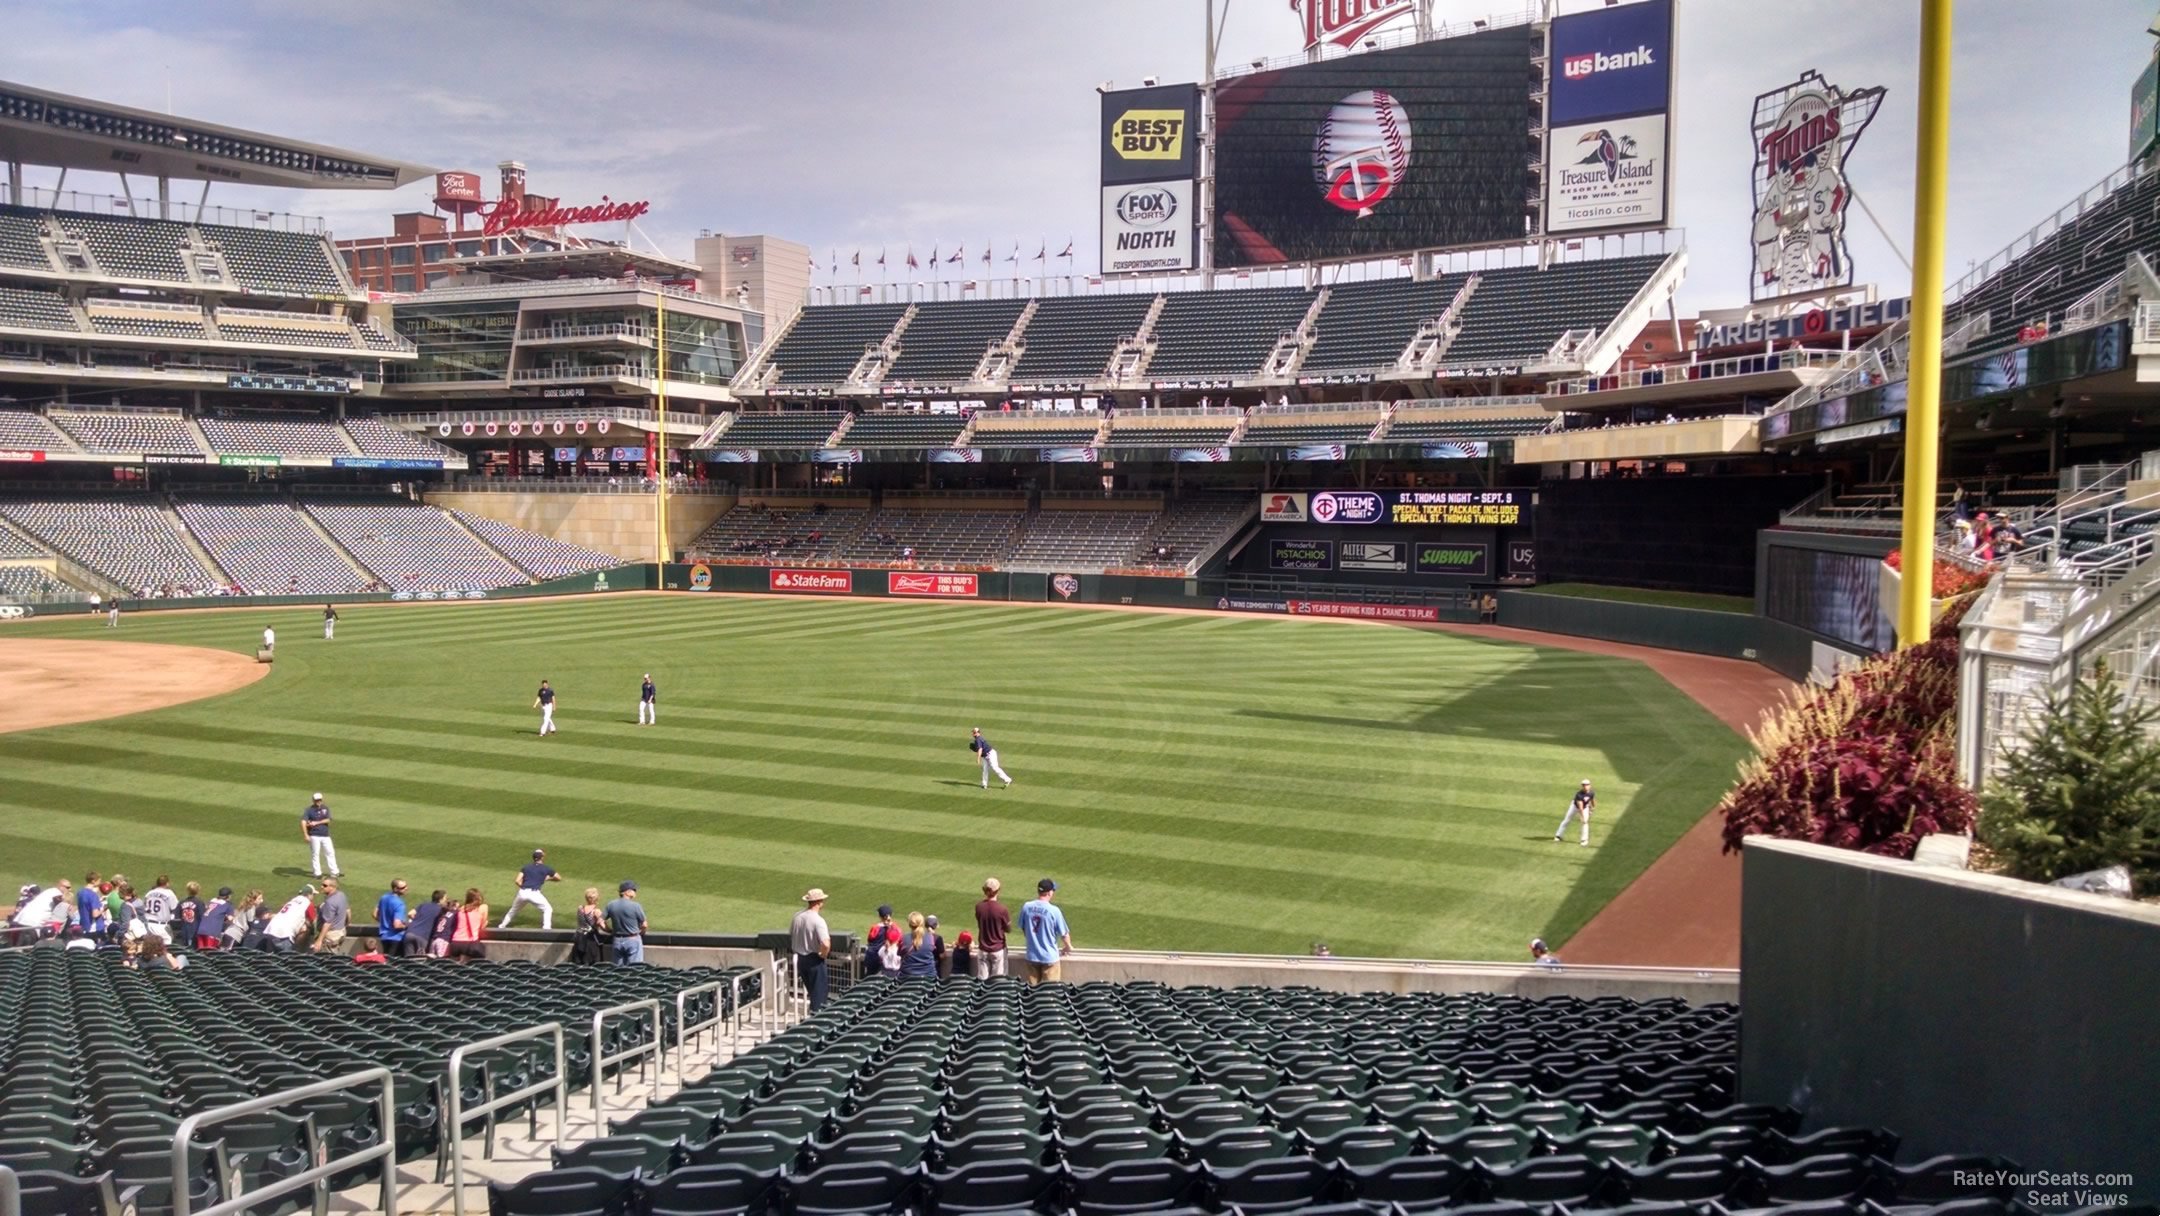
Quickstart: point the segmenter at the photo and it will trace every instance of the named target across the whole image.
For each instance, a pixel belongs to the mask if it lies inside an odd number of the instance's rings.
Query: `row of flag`
[[[942,245],[934,245],[926,261],[920,260],[911,246],[907,247],[903,258],[892,261],[912,271],[928,266],[935,272],[948,265],[964,265],[969,259],[963,243],[954,247],[949,255],[944,253]],[[984,242],[978,261],[985,266],[993,266],[999,261],[1016,266],[1022,263],[1022,246],[1015,242],[1010,252],[1001,259],[997,258],[992,243]],[[889,268],[888,251],[881,247],[873,258],[866,263],[863,251],[856,250],[845,263],[859,272],[866,264],[882,270]],[[1069,262],[1075,255],[1075,243],[1070,239],[1059,253],[1051,254],[1045,240],[1030,261],[1044,264],[1053,259]],[[829,254],[829,272],[837,278],[842,262],[835,247]],[[812,272],[817,269],[814,257],[811,263]]]

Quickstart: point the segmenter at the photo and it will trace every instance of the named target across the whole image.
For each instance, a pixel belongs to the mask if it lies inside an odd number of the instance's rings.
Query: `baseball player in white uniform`
[[[1000,766],[997,751],[982,734],[979,727],[972,729],[970,748],[979,758],[981,768],[982,788],[987,789],[990,776],[994,772],[1008,788],[1014,781]]]
[[[1590,779],[1583,779],[1577,791],[1572,795],[1562,821],[1553,837],[1555,842],[1561,841],[1570,822],[1579,815],[1581,822],[1581,845],[1585,846],[1589,844],[1591,818],[1596,802],[1596,797]]]
[[[656,706],[656,686],[650,673],[646,673],[642,678],[640,701],[638,709],[638,725],[656,724],[657,719]]]
[[[538,734],[543,737],[557,730],[553,719],[556,697],[548,681],[544,679],[540,683],[534,706],[540,710],[542,715],[540,728]]]

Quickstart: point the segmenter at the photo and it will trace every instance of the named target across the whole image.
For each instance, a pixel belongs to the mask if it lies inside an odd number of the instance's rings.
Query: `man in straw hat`
[[[812,887],[802,897],[803,909],[794,916],[790,928],[790,948],[796,960],[797,973],[808,996],[809,1009],[814,1013],[823,1007],[827,998],[828,984],[827,960],[831,947],[831,934],[821,912],[828,895],[822,888]]]

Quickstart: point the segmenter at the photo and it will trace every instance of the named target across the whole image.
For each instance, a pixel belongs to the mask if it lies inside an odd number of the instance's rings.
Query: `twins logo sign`
[[[1372,215],[1375,207],[1389,197],[1410,168],[1411,149],[1410,120],[1401,103],[1387,91],[1365,90],[1343,97],[1324,118],[1314,140],[1314,173],[1326,201],[1363,219]]]
[[[1327,491],[1313,494],[1310,500],[1310,515],[1314,522],[1324,524],[1372,524],[1386,517],[1386,505],[1380,494],[1368,491]]]
[[[1846,212],[1852,197],[1846,178],[1846,159],[1883,101],[1884,89],[1878,86],[1847,93],[1826,83],[1820,75],[1810,71],[1794,84],[1756,97],[1752,122],[1755,143],[1752,299],[1759,301],[1851,284],[1855,280],[1845,237]]]

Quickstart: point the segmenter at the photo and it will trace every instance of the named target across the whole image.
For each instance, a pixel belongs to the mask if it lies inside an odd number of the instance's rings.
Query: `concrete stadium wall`
[[[1430,993],[1497,993],[1531,998],[1620,996],[1641,1001],[1676,997],[1692,1004],[1738,1001],[1740,976],[1734,971],[1623,967],[1543,967],[1469,962],[1091,950],[1076,954],[1065,963],[1060,978],[1067,983],[1146,981],[1175,987],[1302,986],[1339,992]],[[747,945],[747,936],[660,935],[646,946],[648,964],[671,967],[765,967],[784,944],[784,934],[754,934],[758,947]],[[571,936],[564,931],[515,930],[488,938],[489,959],[561,964],[569,962]],[[833,966],[845,972],[861,947],[852,934],[835,934]],[[348,955],[372,949],[374,942],[363,927],[344,947]],[[1022,955],[1009,953],[1009,972],[1020,976]]]
[[[511,493],[442,491],[428,494],[429,504],[491,519],[566,543],[607,553],[627,561],[653,561],[656,503],[651,495],[588,493]],[[669,497],[670,554],[682,550],[736,502],[735,498],[719,495],[688,494]]]
[[[2160,1200],[2160,949],[2160,907],[1793,842],[1753,838],[1743,852],[1741,1099],[1802,1105],[1812,1126],[1869,1124],[1901,1132],[1904,1161],[1950,1152],[1997,1152],[2029,1170],[2130,1175],[2129,1185],[2095,1187],[2097,1197],[2034,1203],[2044,1209]]]

